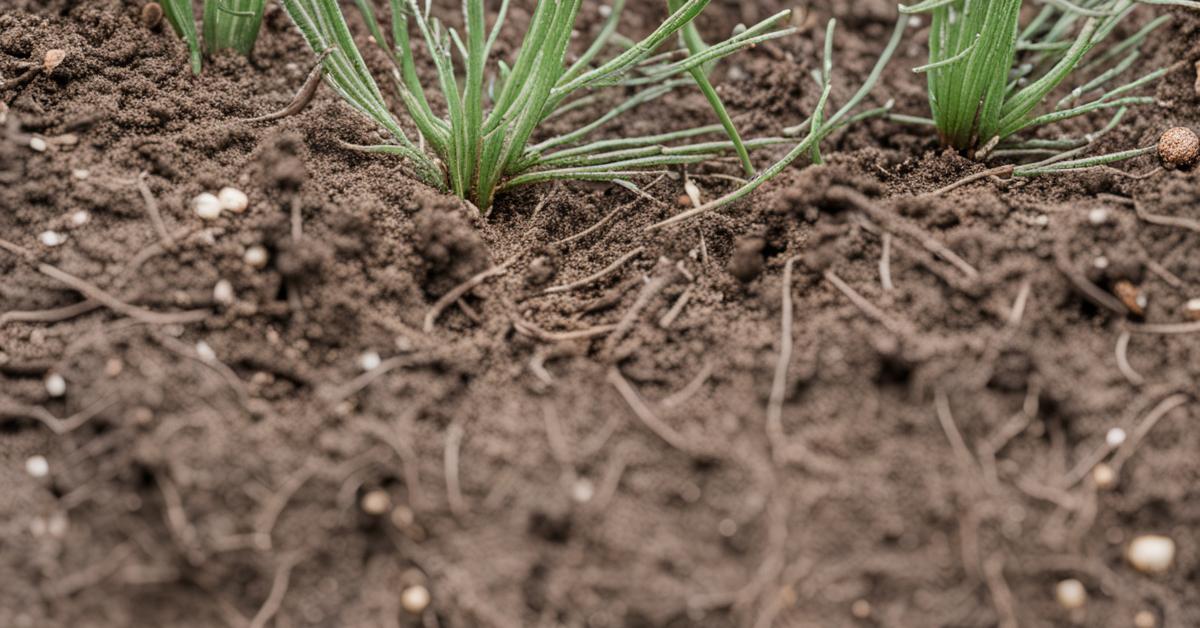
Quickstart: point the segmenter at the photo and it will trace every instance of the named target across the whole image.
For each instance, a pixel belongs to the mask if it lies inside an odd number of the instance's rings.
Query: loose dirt
[[[827,165],[798,164],[743,203],[676,228],[646,233],[643,228],[681,211],[682,176],[665,176],[642,189],[656,201],[607,184],[538,185],[501,197],[491,216],[414,182],[394,159],[346,152],[338,141],[369,142],[375,131],[324,87],[303,114],[267,124],[244,120],[283,108],[301,86],[313,57],[276,5],[252,61],[219,54],[194,78],[186,68],[184,49],[165,25],[148,28],[140,1],[6,1],[0,15],[0,76],[11,79],[51,48],[65,49],[65,61],[50,74],[1,92],[8,123],[0,145],[0,236],[30,255],[0,251],[0,626],[1132,626],[1139,612],[1160,626],[1200,626],[1200,335],[1160,332],[1188,321],[1185,303],[1200,296],[1200,206],[1195,172],[1163,171],[1135,179],[1111,170],[1025,181],[985,179],[942,196],[928,193],[984,168],[942,149],[925,129],[872,120],[834,137],[826,147]],[[862,83],[895,18],[892,2],[827,2],[795,36],[747,51],[722,68],[722,93],[748,136],[800,122],[819,96],[809,74],[819,63],[823,23],[839,17],[835,103]],[[1156,87],[1159,105],[1138,110],[1097,151],[1153,144],[1165,128],[1200,127],[1195,62],[1200,57],[1200,17],[1185,11],[1146,50],[1145,68],[1185,62]],[[605,135],[657,132],[712,120],[703,97],[686,93],[604,128]],[[872,98],[923,116],[924,82],[908,70],[922,62],[917,25]],[[1168,573],[1149,577],[1127,565],[1124,551],[1141,534],[1167,534],[1178,555]],[[702,26],[710,38],[766,13],[772,3],[713,2]],[[202,223],[188,202],[228,185],[245,190],[251,207]],[[730,189],[736,163],[715,164],[687,172],[708,199]],[[1115,487],[1098,487],[1090,470],[1114,426],[1127,432],[1110,463]],[[1083,610],[1066,611],[1055,601],[1055,583],[1078,578],[1089,593]],[[517,1],[499,53],[511,54],[529,17],[530,1]],[[646,31],[663,8],[634,2],[626,32]],[[401,609],[401,592],[424,585],[432,596],[421,616]],[[1124,173],[1150,174],[1158,163],[1147,157],[1119,166]],[[468,280],[499,265],[460,298],[437,301]],[[162,222],[153,219],[137,184],[140,172]],[[1081,120],[1054,132],[1085,133],[1102,121]],[[598,29],[597,7],[587,3],[580,24]],[[560,127],[592,118],[599,106],[556,122]],[[65,379],[65,395],[51,397],[46,378]],[[246,264],[252,246],[268,255],[262,268]],[[66,241],[48,248],[38,235],[53,229]],[[49,473],[34,477],[30,457],[44,456]],[[48,139],[47,151],[29,149],[29,136]]]

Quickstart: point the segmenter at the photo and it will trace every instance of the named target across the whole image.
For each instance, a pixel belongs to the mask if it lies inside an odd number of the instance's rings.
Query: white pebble
[[[1114,427],[1107,432],[1106,437],[1106,443],[1111,447],[1117,447],[1124,443],[1127,437],[1126,433],[1122,428]]]
[[[47,459],[40,455],[34,455],[27,459],[25,466],[26,472],[31,476],[35,478],[42,478],[47,476],[49,472],[49,465]]]
[[[1042,214],[1044,215],[1039,215],[1034,218],[1034,222],[1039,226],[1045,226],[1049,225],[1050,221],[1049,216]]]
[[[66,240],[66,236],[56,231],[50,230],[42,232],[39,236],[39,240],[44,246],[51,247],[55,247],[63,244]]]
[[[1107,269],[1110,265],[1110,261],[1107,257],[1103,256],[1099,256],[1094,259],[1093,264],[1094,268],[1099,270],[1103,270]]]
[[[56,373],[51,373],[45,377],[44,383],[47,393],[52,397],[56,398],[64,396],[66,392],[67,386],[65,379],[60,375]]]
[[[90,213],[85,210],[80,210],[75,212],[71,216],[71,223],[75,226],[82,226],[86,224],[90,221]]]
[[[215,285],[213,291],[213,300],[218,304],[227,306],[233,303],[235,296],[234,289],[231,283],[227,280],[221,279]]]
[[[608,5],[602,5],[598,8],[598,12],[601,17],[606,18],[610,17],[612,13],[612,7]]]
[[[1081,608],[1086,604],[1088,595],[1085,587],[1079,580],[1073,579],[1066,579],[1057,583],[1055,591],[1055,595],[1058,602],[1064,609],[1073,610]]]
[[[202,360],[209,361],[213,361],[217,358],[215,352],[208,343],[202,340],[196,343],[195,348],[198,355]]]
[[[86,169],[72,169],[72,175],[75,179],[80,180],[87,180],[90,176],[90,171]]]
[[[585,503],[589,501],[593,498],[595,490],[592,482],[586,478],[579,478],[574,484],[572,488],[572,498],[578,503]]]
[[[248,248],[244,255],[244,259],[245,263],[253,268],[260,269],[266,266],[269,258],[267,250],[263,246],[256,245]]]
[[[43,152],[47,150],[48,145],[45,139],[34,135],[29,141],[29,148],[37,152]]]
[[[218,198],[222,209],[236,213],[240,213],[246,210],[249,204],[249,199],[245,193],[235,188],[229,187],[224,187],[218,193]]]
[[[1116,474],[1114,469],[1109,465],[1105,463],[1100,463],[1094,468],[1092,473],[1093,479],[1097,487],[1103,489],[1108,489],[1116,484]]]
[[[923,20],[918,15],[911,15],[908,20],[908,26],[911,28],[919,28],[923,25]]]
[[[193,199],[192,205],[195,212],[202,220],[214,220],[220,217],[222,209],[222,205],[219,199],[212,194],[206,192],[198,195]]]
[[[380,366],[382,361],[380,355],[374,351],[367,351],[362,354],[359,359],[359,365],[362,370],[366,371],[370,371]]]
[[[374,516],[379,516],[387,513],[391,506],[391,501],[388,493],[382,490],[377,489],[368,492],[364,494],[360,502],[360,506],[365,513]]]
[[[1170,569],[1174,560],[1176,548],[1174,541],[1170,538],[1158,535],[1144,535],[1135,538],[1128,547],[1126,558],[1132,566],[1143,573],[1156,574],[1164,573]]]
[[[1089,221],[1094,225],[1102,225],[1107,223],[1109,219],[1109,211],[1104,208],[1097,208],[1089,211],[1088,216]]]
[[[418,615],[423,613],[430,603],[431,599],[430,593],[426,587],[419,585],[415,585],[407,588],[402,592],[401,599],[402,606],[409,614]]]

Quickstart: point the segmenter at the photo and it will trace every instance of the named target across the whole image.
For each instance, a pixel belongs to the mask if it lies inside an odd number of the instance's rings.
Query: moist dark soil
[[[1200,336],[1153,327],[1188,323],[1187,302],[1200,296],[1200,186],[1195,172],[1158,169],[1152,156],[1087,173],[1018,181],[988,177],[941,196],[929,193],[986,168],[941,148],[927,130],[875,119],[830,138],[821,167],[799,162],[746,201],[670,230],[644,228],[681,211],[682,173],[644,182],[645,198],[618,186],[569,183],[531,187],[501,197],[490,217],[414,181],[397,160],[347,152],[338,141],[370,142],[375,131],[324,87],[304,113],[269,124],[244,121],[287,105],[314,59],[277,5],[271,7],[253,59],[218,54],[192,77],[183,47],[165,25],[145,26],[138,0],[2,0],[0,74],[8,82],[55,47],[68,53],[60,67],[0,92],[7,120],[0,148],[0,239],[0,263],[0,626],[503,626],[851,626],[1200,626],[1200,410],[1195,402]],[[895,20],[893,3],[843,0],[813,11],[800,34],[744,52],[720,69],[721,89],[745,134],[764,137],[804,119],[819,97],[813,81],[827,17],[839,17],[835,103],[842,103],[867,74]],[[1147,45],[1144,68],[1180,65],[1155,87],[1159,104],[1134,111],[1095,151],[1150,145],[1169,126],[1199,126],[1197,13],[1177,9],[1177,19]],[[916,24],[871,100],[924,116],[920,24]],[[685,92],[601,130],[612,137],[713,122],[701,96]],[[1146,533],[1172,537],[1178,553],[1165,574],[1139,573],[1124,558],[1130,540]],[[227,186],[246,191],[250,209],[204,223],[188,205],[195,195]],[[714,1],[702,22],[711,39],[774,6]],[[736,163],[723,162],[686,172],[707,199],[731,189]],[[1089,592],[1084,607],[1069,612],[1054,599],[1057,582],[1076,578]],[[533,3],[518,0],[498,53],[514,51]],[[633,2],[623,31],[647,32],[663,7]],[[404,611],[400,593],[421,585],[432,595],[423,613]],[[610,101],[553,122],[547,134],[599,115]],[[437,309],[438,299],[480,272],[504,267]],[[1043,132],[1080,135],[1104,123],[1097,117]],[[1117,480],[1099,486],[1090,469],[1105,454]],[[622,259],[612,272],[573,289],[544,292],[591,276]],[[587,2],[580,25],[599,29],[598,5]],[[1114,453],[1104,445],[1113,427],[1128,435]],[[245,261],[254,246],[267,250],[265,266]],[[143,181],[161,217],[155,220],[137,182]],[[51,229],[66,239],[52,248],[39,235]],[[47,393],[56,376],[66,382],[62,396]]]

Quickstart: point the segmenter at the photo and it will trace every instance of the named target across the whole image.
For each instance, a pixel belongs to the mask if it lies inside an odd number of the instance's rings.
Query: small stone
[[[1088,219],[1091,224],[1099,226],[1105,224],[1109,221],[1110,214],[1108,209],[1103,208],[1096,208],[1089,211],[1088,215]]]
[[[686,194],[682,194],[678,197],[677,202],[680,207],[691,207],[692,203],[690,197]]]
[[[66,240],[66,236],[58,232],[52,230],[48,230],[39,234],[39,240],[42,245],[49,247],[55,247],[63,244]]]
[[[86,224],[90,221],[90,213],[85,210],[80,210],[73,213],[70,219],[73,226],[82,226]]]
[[[1149,574],[1161,574],[1167,572],[1173,564],[1176,548],[1174,541],[1170,538],[1159,535],[1143,535],[1137,537],[1129,544],[1126,554],[1127,561],[1139,571]]]
[[[263,247],[259,245],[255,245],[248,248],[244,255],[244,259],[245,263],[253,268],[259,269],[263,268],[267,265],[269,257],[267,250]]]
[[[362,354],[359,359],[359,367],[365,371],[370,371],[379,367],[382,362],[380,355],[374,351],[367,351]]]
[[[220,190],[217,195],[222,209],[236,213],[240,213],[244,211],[248,208],[249,202],[248,196],[240,190],[230,187],[225,187]]]
[[[1107,269],[1110,265],[1110,261],[1107,257],[1103,256],[1097,256],[1093,261],[1093,267],[1099,270],[1103,270]]]
[[[1188,300],[1184,307],[1187,318],[1194,321],[1200,321],[1200,298],[1192,299]]]
[[[1161,161],[1168,167],[1186,166],[1192,164],[1200,153],[1200,138],[1190,129],[1183,127],[1175,127],[1165,132],[1161,137],[1158,144],[1158,151]]]
[[[1127,435],[1124,429],[1118,427],[1114,427],[1107,432],[1105,438],[1108,446],[1114,448],[1118,447],[1126,441]]]
[[[36,152],[46,152],[48,145],[44,138],[38,136],[34,136],[29,139],[28,146]]]
[[[47,74],[51,73],[62,63],[66,56],[66,51],[61,49],[50,49],[45,53],[43,61],[43,69]]]
[[[232,304],[235,298],[235,293],[232,285],[228,280],[222,279],[215,284],[213,291],[213,301],[219,305],[226,306]]]
[[[215,352],[209,344],[202,340],[199,340],[195,346],[195,351],[200,358],[205,361],[216,361],[216,356]]]
[[[431,595],[427,588],[421,585],[416,585],[406,588],[401,595],[401,603],[404,610],[413,615],[421,615],[429,605],[431,601]]]
[[[123,371],[124,365],[122,361],[119,358],[113,357],[107,360],[105,365],[104,372],[105,375],[111,378],[116,377]]]
[[[859,599],[851,604],[851,615],[857,619],[864,620],[869,618],[872,613],[872,608],[870,603],[867,600]]]
[[[1111,489],[1116,483],[1116,474],[1114,469],[1109,465],[1105,463],[1100,463],[1093,469],[1092,474],[1093,479],[1097,487],[1101,489]]]
[[[49,465],[47,460],[44,456],[38,455],[34,455],[26,460],[25,468],[27,473],[34,478],[41,478],[46,477],[49,473]]]
[[[86,169],[72,169],[72,177],[78,180],[87,180],[90,176],[90,171]]]
[[[360,506],[364,512],[372,516],[380,516],[388,512],[391,507],[391,499],[387,492],[382,490],[377,489],[368,492],[364,494],[360,502]]]
[[[195,212],[202,220],[214,220],[220,217],[222,209],[222,203],[216,196],[210,193],[201,193],[192,200],[192,205]]]
[[[143,6],[141,13],[141,20],[144,26],[149,29],[156,29],[162,21],[164,14],[162,7],[156,2],[149,2]]]
[[[1134,618],[1134,624],[1135,628],[1157,628],[1158,623],[1156,615],[1152,611],[1142,610],[1137,613]]]
[[[44,383],[47,392],[50,397],[57,398],[64,396],[66,392],[67,386],[65,379],[60,375],[56,373],[52,373],[46,376]]]
[[[572,497],[575,502],[582,504],[588,502],[593,498],[595,490],[594,485],[588,478],[580,478],[574,482],[572,489]]]
[[[1057,583],[1055,590],[1055,596],[1060,606],[1068,610],[1074,610],[1082,608],[1086,604],[1088,596],[1086,588],[1079,580],[1073,579],[1066,579]]]

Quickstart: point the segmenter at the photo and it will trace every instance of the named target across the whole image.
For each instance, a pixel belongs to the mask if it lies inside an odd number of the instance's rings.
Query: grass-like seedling
[[[203,49],[210,53],[232,48],[243,55],[249,55],[255,45],[260,29],[266,0],[204,0],[203,11]],[[188,47],[190,65],[193,73],[199,74],[202,67],[202,52],[201,41],[197,31],[191,0],[161,0],[165,17]]]
[[[193,73],[199,74],[202,66],[202,53],[193,12],[190,0],[162,0],[161,4],[166,18],[179,37],[183,40],[188,48],[190,65]]]
[[[232,49],[247,57],[251,52],[257,40],[265,8],[266,0],[204,0],[203,11],[203,29],[205,49],[210,53],[225,49]]]
[[[930,18],[929,63],[914,70],[927,75],[932,120],[902,116],[898,120],[935,125],[943,143],[979,158],[1049,156],[1043,161],[1018,167],[1016,175],[1029,175],[1106,164],[1150,152],[1149,148],[1073,160],[1099,136],[1118,125],[1128,107],[1154,103],[1154,98],[1132,94],[1167,74],[1167,67],[1130,80],[1122,78],[1137,64],[1141,42],[1171,18],[1163,15],[1122,41],[1110,41],[1114,31],[1137,8],[1138,0],[1047,0],[1026,24],[1021,25],[1022,0],[928,0],[899,9],[905,14],[925,14]],[[1116,110],[1108,127],[1078,139],[1041,140],[1020,138],[1022,132],[1101,110]],[[1048,108],[1051,94],[1080,73],[1092,76]],[[1147,4],[1200,7],[1200,2],[1185,0],[1139,0]]]
[[[507,16],[508,0],[503,0],[493,26],[487,28],[484,0],[463,0],[465,33],[447,28],[414,0],[390,0],[390,42],[367,0],[355,0],[376,43],[387,53],[398,95],[419,135],[414,142],[389,109],[352,38],[336,0],[282,0],[285,7],[315,52],[322,54],[327,83],[350,104],[388,132],[394,143],[355,148],[405,157],[423,181],[473,202],[481,210],[489,209],[497,193],[518,186],[556,180],[615,181],[629,186],[640,176],[736,154],[747,173],[754,173],[748,151],[787,141],[776,137],[743,142],[705,73],[713,63],[744,48],[792,33],[776,26],[790,14],[785,11],[708,47],[691,26],[710,0],[669,0],[670,16],[650,34],[636,43],[616,34],[625,0],[615,0],[598,37],[568,63],[570,41],[582,0],[540,0],[512,65],[497,59],[495,71],[488,70],[492,49]],[[589,141],[590,134],[614,119],[685,85],[698,85],[712,105],[719,124],[648,136]],[[545,120],[596,101],[599,87],[623,88],[629,96],[607,113],[564,134],[533,142],[535,132]],[[413,23],[437,71],[437,88],[447,113],[437,115],[417,74],[409,24]],[[683,48],[661,54],[658,49],[679,33]],[[610,45],[622,50],[605,61],[599,61]],[[700,142],[698,138],[724,133],[725,139]]]

